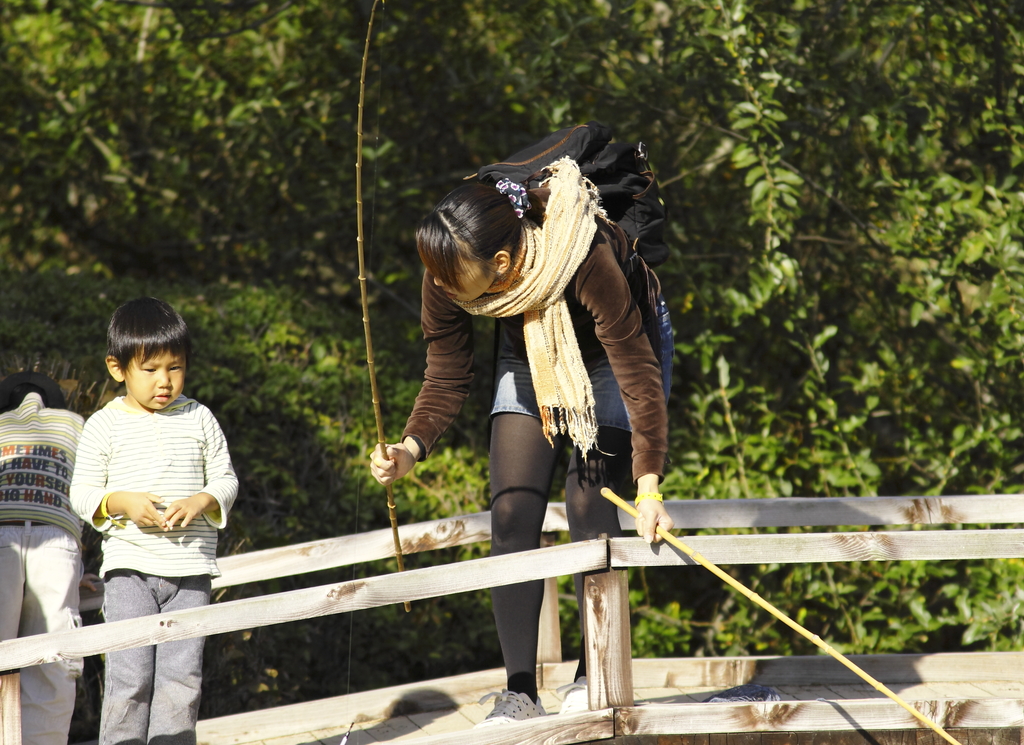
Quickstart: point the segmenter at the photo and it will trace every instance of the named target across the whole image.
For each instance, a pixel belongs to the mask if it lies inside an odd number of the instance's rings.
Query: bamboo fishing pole
[[[658,525],[657,534],[735,589],[822,649],[876,689],[898,704],[920,721],[953,745],[961,745],[958,740],[949,735],[942,727],[904,701],[899,696],[832,647],[818,636],[793,620],[766,600],[751,590],[663,528]],[[623,500],[610,489],[602,488],[601,494],[636,519],[639,513],[637,509]]]
[[[374,0],[370,13],[360,73],[357,124],[356,185],[358,278],[360,289],[364,331],[367,354],[367,365],[377,432],[377,448],[382,458],[387,459],[383,422],[375,368],[372,339],[369,317],[369,308],[365,266],[363,227],[362,179],[363,145],[363,121],[365,81],[372,30],[375,13],[379,0]],[[386,489],[387,504],[397,563],[399,572],[404,571],[404,561],[398,529],[398,523],[392,484],[387,484]],[[403,605],[407,613],[411,610],[410,604],[407,600]]]

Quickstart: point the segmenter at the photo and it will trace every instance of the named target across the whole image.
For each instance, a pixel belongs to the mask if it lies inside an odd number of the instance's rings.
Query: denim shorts
[[[494,399],[490,416],[502,413],[521,413],[540,418],[529,364],[515,356],[510,343],[506,340],[502,347],[498,362]],[[595,399],[595,414],[599,427],[611,427],[631,431],[630,419],[608,359],[605,357],[587,366]],[[658,324],[664,352],[661,362],[663,387],[667,400],[670,389],[673,361],[673,333],[667,306],[663,297],[659,297],[658,308]]]

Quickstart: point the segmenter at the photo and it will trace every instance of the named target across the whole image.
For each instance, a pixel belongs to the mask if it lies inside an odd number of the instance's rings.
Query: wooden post
[[[544,586],[544,596],[540,616],[537,656],[538,666],[548,663],[562,663],[558,593],[558,578],[546,578]],[[543,533],[541,547],[547,547],[555,544],[555,534]]]
[[[22,739],[20,701],[20,675],[19,671],[0,673],[0,742],[4,745],[21,745]]]
[[[584,600],[585,651],[587,664],[588,690],[588,703],[591,711],[614,707],[634,706],[632,670],[630,624],[627,576],[625,570],[610,570],[585,577]]]

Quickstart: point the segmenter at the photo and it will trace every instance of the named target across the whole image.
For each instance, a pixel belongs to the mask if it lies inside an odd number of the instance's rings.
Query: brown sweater
[[[640,312],[632,298],[621,264],[629,249],[619,227],[600,221],[590,252],[567,287],[565,296],[585,363],[608,357],[632,423],[633,479],[652,472],[663,476],[667,447],[667,413],[661,379],[661,371],[643,327]],[[421,324],[428,347],[424,382],[402,436],[416,436],[430,453],[453,420],[468,395],[474,361],[472,316],[453,302],[434,283],[432,274],[425,272],[422,290]],[[518,356],[526,361],[522,315],[499,319]]]

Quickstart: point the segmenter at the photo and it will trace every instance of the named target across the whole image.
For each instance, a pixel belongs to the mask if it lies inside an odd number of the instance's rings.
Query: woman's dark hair
[[[41,396],[45,407],[65,409],[67,406],[63,392],[57,382],[48,376],[32,371],[24,371],[7,376],[0,381],[0,414],[18,408],[29,393],[36,393]]]
[[[167,303],[159,299],[148,297],[129,301],[120,306],[113,314],[108,327],[107,340],[108,346],[107,355],[115,358],[122,370],[126,370],[133,360],[141,362],[157,354],[168,353],[184,356],[187,365],[192,355],[191,339],[187,326],[181,316]]]
[[[417,251],[425,267],[448,288],[461,289],[460,273],[468,262],[489,262],[499,250],[508,249],[514,262],[519,250],[523,221],[518,217],[508,197],[489,185],[479,182],[474,182],[457,188],[444,197],[420,224],[417,230]],[[539,199],[536,208],[526,213],[526,219],[540,220]],[[531,205],[536,204],[532,192],[530,192]]]

